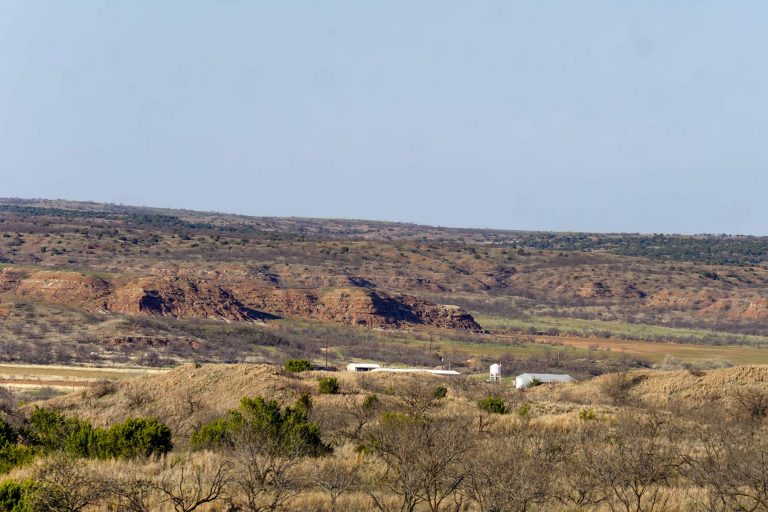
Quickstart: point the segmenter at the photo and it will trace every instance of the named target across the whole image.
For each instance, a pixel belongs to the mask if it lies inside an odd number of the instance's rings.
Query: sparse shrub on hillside
[[[768,418],[768,391],[757,387],[748,387],[734,393],[734,400],[738,408],[739,415],[746,418],[749,422],[761,423]]]
[[[615,405],[625,405],[630,401],[631,395],[631,391],[634,387],[645,379],[645,376],[640,375],[636,376],[632,376],[626,372],[619,372],[605,376],[600,388],[602,393]]]
[[[318,384],[319,392],[322,394],[337,394],[339,391],[339,385],[337,379],[333,377],[327,377],[320,380]]]
[[[304,410],[308,413],[312,411],[313,407],[313,403],[312,396],[308,393],[303,393],[296,399],[296,406]]]
[[[375,394],[371,394],[366,396],[361,407],[366,410],[370,410],[374,409],[378,406],[380,402],[378,398]]]
[[[448,391],[447,387],[443,386],[437,386],[434,391],[434,397],[438,399],[446,398]]]
[[[503,399],[497,396],[488,396],[478,401],[478,408],[482,411],[494,414],[507,414],[508,410]]]
[[[526,419],[530,417],[531,413],[531,404],[527,402],[522,404],[517,408],[516,412],[519,417],[522,418]]]
[[[585,451],[584,465],[594,478],[596,487],[609,490],[608,503],[610,509],[632,512],[649,512],[670,510],[671,484],[683,462],[679,452],[679,444],[674,441],[674,428],[666,416],[653,412],[638,414],[632,413],[620,415],[609,436],[594,436],[590,445]]]
[[[305,359],[290,359],[284,362],[284,368],[290,372],[298,373],[311,370],[312,366],[311,362]]]

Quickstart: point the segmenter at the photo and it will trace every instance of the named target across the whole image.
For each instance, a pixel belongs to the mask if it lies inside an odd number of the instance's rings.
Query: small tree
[[[101,501],[108,493],[103,479],[84,464],[65,454],[57,454],[36,470],[34,478],[37,483],[37,487],[32,496],[33,505],[32,510],[41,510],[57,512],[78,512]]]
[[[630,399],[630,392],[635,385],[642,381],[642,377],[637,377],[633,378],[626,372],[618,372],[604,377],[600,387],[603,394],[615,405],[624,405],[628,403]]]
[[[337,379],[333,377],[329,377],[323,378],[319,381],[319,392],[322,394],[337,394],[339,390],[339,385]]]
[[[230,465],[227,461],[199,462],[187,457],[172,460],[158,483],[154,487],[165,497],[165,501],[170,502],[176,512],[192,512],[203,505],[221,500],[224,496],[224,491],[229,482],[230,474]]]
[[[327,495],[329,503],[329,511],[334,512],[339,509],[339,501],[342,495],[355,488],[359,482],[359,461],[357,457],[351,456],[343,459],[339,458],[332,458],[328,457],[315,459],[313,476],[311,478],[313,484]]]
[[[478,408],[482,411],[495,414],[507,414],[508,410],[502,398],[495,396],[488,396],[478,401]]]
[[[305,359],[290,359],[284,362],[284,366],[287,371],[295,373],[298,373],[311,370],[312,366],[311,362]]]

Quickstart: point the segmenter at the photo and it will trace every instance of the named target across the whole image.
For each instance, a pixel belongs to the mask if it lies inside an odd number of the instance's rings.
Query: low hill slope
[[[428,388],[437,384],[449,386],[451,406],[445,412],[461,410],[475,412],[477,399],[490,394],[502,395],[510,405],[526,402],[537,404],[532,410],[535,417],[558,417],[569,421],[577,418],[577,412],[586,406],[608,413],[615,409],[603,391],[604,384],[616,374],[606,375],[587,381],[556,385],[543,385],[517,393],[511,385],[488,385],[472,379],[447,379],[431,376],[313,372],[290,374],[275,366],[239,364],[233,365],[212,364],[199,367],[189,365],[180,367],[165,373],[100,385],[82,393],[76,393],[48,401],[47,405],[90,420],[97,425],[107,425],[132,416],[154,416],[166,423],[180,436],[187,436],[199,425],[236,407],[243,396],[261,396],[288,404],[304,393],[312,394],[318,408],[334,411],[338,414],[349,405],[348,400],[358,399],[376,389],[384,395],[408,386],[409,380],[417,379],[420,387]],[[637,371],[627,374],[633,385],[630,393],[631,401],[664,407],[681,404],[685,407],[695,407],[709,403],[720,403],[729,408],[738,392],[750,389],[764,389],[768,383],[768,365],[751,365],[709,371],[700,375],[685,371]],[[335,376],[341,384],[342,395],[317,395],[317,383],[320,377]],[[512,421],[517,415],[510,415],[508,420]]]
[[[137,378],[117,383],[105,383],[82,393],[72,394],[52,400],[48,404],[67,413],[88,419],[96,425],[107,425],[131,416],[154,416],[165,422],[177,433],[188,435],[196,426],[237,406],[242,397],[260,395],[286,402],[294,400],[299,394],[310,389],[311,384],[285,375],[282,370],[274,366],[238,364],[234,365],[213,364],[196,367],[188,365],[176,368],[166,373]]]
[[[664,406],[679,403],[689,406],[697,406],[712,402],[721,402],[729,405],[736,394],[749,389],[768,387],[768,365],[746,365],[729,368],[712,370],[706,372],[641,370],[629,372],[627,376],[630,399],[639,400],[649,404]],[[616,374],[608,374],[586,381],[564,385],[552,386],[544,385],[527,390],[525,395],[531,399],[557,401],[564,401],[587,404],[606,403],[610,401],[604,391]]]

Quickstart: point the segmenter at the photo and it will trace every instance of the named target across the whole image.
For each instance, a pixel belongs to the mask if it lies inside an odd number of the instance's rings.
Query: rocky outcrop
[[[39,271],[20,278],[15,290],[17,296],[41,301],[89,307],[98,307],[111,292],[111,286],[106,280],[74,272]]]
[[[4,292],[13,291],[17,288],[23,278],[24,279],[29,273],[13,268],[3,268],[0,272],[0,292]]]
[[[126,314],[188,318],[208,318],[232,321],[245,321],[263,318],[262,314],[243,305],[228,289],[209,283],[172,277],[170,278],[146,278],[130,283],[115,290],[108,300],[107,307],[110,311]]]
[[[717,300],[707,307],[702,310],[702,313],[717,316],[731,320],[763,320],[768,319],[768,299],[759,297],[753,297],[749,298],[730,298]]]
[[[456,306],[443,306],[408,295],[390,294],[365,288],[343,288],[322,292],[299,290],[271,290],[259,288],[238,291],[246,303],[260,310],[280,315],[303,317],[307,317],[355,325],[362,325],[372,327],[398,327],[422,325],[477,332],[482,330],[469,313]]]
[[[611,298],[614,294],[610,287],[601,282],[591,282],[584,285],[576,291],[576,296],[584,298]]]
[[[667,290],[663,290],[648,298],[646,306],[659,310],[670,309],[681,311],[691,311],[702,317],[714,317],[727,320],[763,320],[768,319],[768,298],[755,294],[742,294],[738,295],[709,290],[687,293],[681,291],[675,292]]]
[[[205,344],[200,340],[192,338],[172,337],[146,336],[117,336],[103,340],[102,344],[111,347],[149,348],[170,347],[188,347],[194,350],[199,350],[205,348]]]
[[[682,291],[661,290],[647,298],[646,306],[656,309],[691,310],[700,310],[710,305],[716,301],[716,296],[712,293],[706,290],[690,293],[686,293]]]
[[[621,292],[621,297],[627,299],[644,299],[647,295],[645,291],[638,289],[635,285],[630,283],[624,286]]]

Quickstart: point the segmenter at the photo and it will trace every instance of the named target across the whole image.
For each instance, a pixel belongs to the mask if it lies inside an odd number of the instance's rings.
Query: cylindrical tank
[[[501,368],[500,364],[492,364],[490,367],[490,373],[491,377],[495,378],[500,377],[501,373]]]

